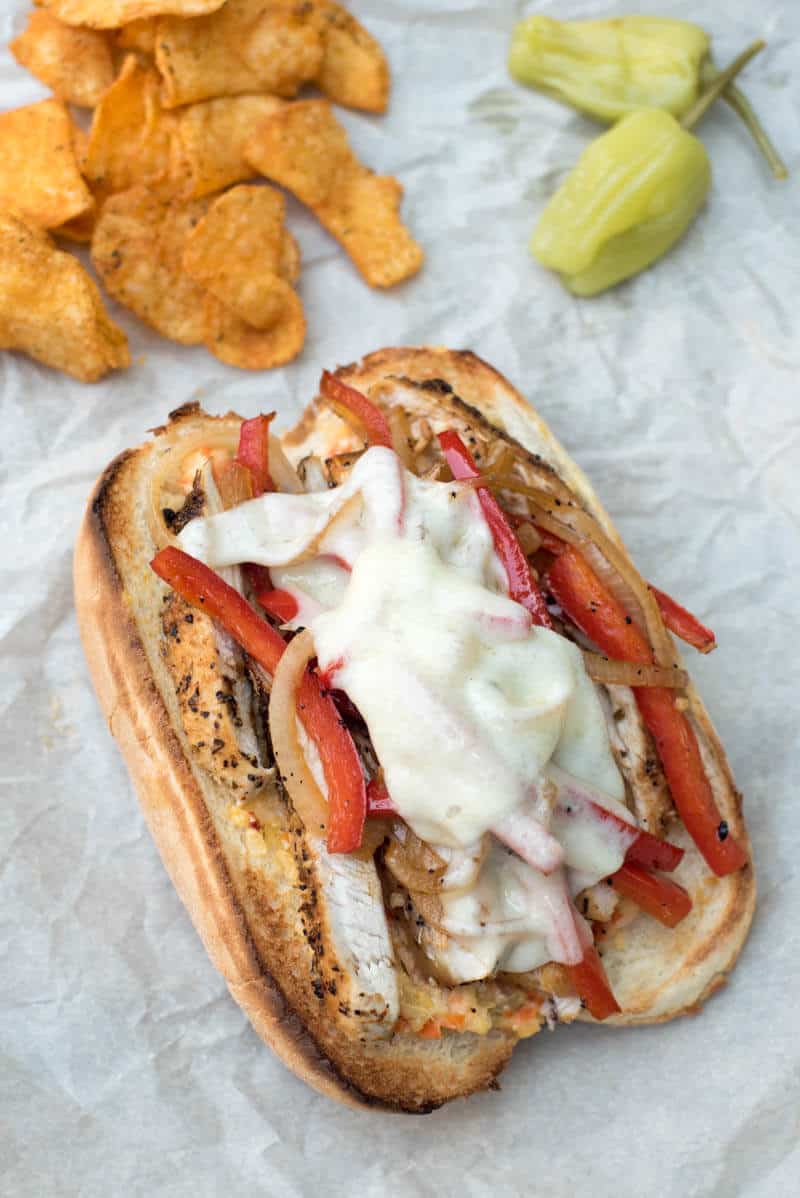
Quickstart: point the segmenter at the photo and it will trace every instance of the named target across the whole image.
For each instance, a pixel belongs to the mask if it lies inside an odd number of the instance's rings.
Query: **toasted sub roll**
[[[493,1084],[519,1039],[544,1027],[590,1017],[571,996],[561,968],[549,965],[523,976],[503,974],[468,988],[428,974],[417,943],[392,915],[393,905],[407,901],[376,856],[331,854],[315,829],[305,827],[286,796],[265,732],[270,684],[234,651],[203,611],[190,611],[149,568],[150,561],[186,519],[209,513],[218,501],[211,479],[197,481],[196,459],[209,462],[209,447],[235,447],[242,419],[233,414],[214,418],[191,405],[177,411],[151,441],[118,457],[102,475],[90,500],[75,551],[75,594],[82,639],[101,707],[125,758],[154,840],[212,960],[257,1032],[293,1071],[320,1091],[349,1104],[421,1112]],[[627,802],[642,828],[667,837],[686,851],[674,877],[692,896],[692,912],[673,930],[643,916],[609,923],[598,941],[606,973],[622,1012],[606,1021],[617,1026],[664,1021],[695,1009],[726,980],[747,935],[756,898],[752,864],[719,879],[711,873],[676,814],[652,743],[627,686],[605,687],[612,747],[625,782]],[[469,352],[401,348],[383,350],[335,373],[385,410],[402,407],[411,451],[436,469],[435,433],[450,428],[494,451],[507,444],[573,495],[623,555],[624,546],[587,480],[530,405],[502,376]],[[359,432],[318,399],[281,439],[282,453],[309,487],[342,481],[365,443]],[[722,746],[692,684],[684,694],[717,806],[733,837],[750,850],[740,802]],[[419,1034],[427,1011],[441,1030],[435,1039]]]

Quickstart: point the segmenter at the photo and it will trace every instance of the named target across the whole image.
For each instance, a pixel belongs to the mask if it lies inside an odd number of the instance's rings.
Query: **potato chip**
[[[317,75],[323,59],[322,17],[308,0],[228,0],[223,8],[209,16],[188,22],[167,17],[158,23],[156,62],[164,81],[163,102],[169,108],[210,98],[260,92],[293,97],[301,85]]]
[[[183,269],[182,260],[187,236],[205,213],[208,203],[204,200],[181,201],[160,196],[140,186],[111,196],[103,205],[96,226],[91,248],[92,261],[110,295],[166,337],[184,344],[199,344],[204,338],[203,291]]]
[[[245,147],[245,156],[262,174],[287,188],[315,212],[322,225],[338,239],[370,286],[389,287],[417,272],[423,262],[423,252],[398,217],[403,187],[392,176],[376,176],[360,163],[350,148],[346,134],[326,100],[300,101],[267,118]]]
[[[157,19],[152,17],[134,20],[122,26],[115,35],[115,45],[119,50],[134,51],[147,55],[154,56],[157,27]]]
[[[253,134],[263,119],[281,109],[286,102],[274,97],[263,95],[244,95],[232,97],[224,97],[188,105],[176,114],[189,177],[189,194],[200,197],[254,176],[256,170],[244,159],[243,146]]]
[[[98,199],[102,202],[103,192],[98,189],[98,195],[94,197],[92,205],[87,211],[69,221],[55,227],[51,231],[55,236],[79,243],[89,243],[92,237],[99,207]],[[81,173],[85,174],[88,149],[89,134],[80,126],[72,120],[71,132],[76,162]]]
[[[72,25],[87,26],[97,29],[108,29],[117,28],[135,20],[170,14],[184,18],[208,14],[221,7],[225,0],[42,0],[44,6],[62,21]]]
[[[187,238],[183,261],[186,271],[242,320],[257,329],[267,329],[276,323],[291,303],[289,283],[280,277],[284,231],[285,201],[283,195],[272,188],[261,186],[238,186],[219,197]]]
[[[95,111],[90,133],[86,167],[87,179],[111,193],[141,184],[175,193],[186,186],[181,163],[182,150],[176,115],[163,111],[159,100],[160,80],[155,68],[143,66],[134,55],[126,58],[120,74]]]
[[[26,30],[10,43],[10,48],[17,61],[53,91],[58,99],[80,106],[92,108],[98,103],[103,93],[113,82],[114,74],[110,47],[106,36],[96,30],[75,28],[62,22],[45,10],[30,13]]]
[[[89,133],[74,121],[71,121],[71,132],[73,148],[76,164],[81,174],[84,176],[87,168],[89,140]]]
[[[289,287],[289,306],[278,321],[268,330],[257,330],[243,321],[212,294],[208,293],[205,299],[205,344],[211,353],[226,364],[249,370],[264,370],[283,365],[292,360],[301,351],[305,338],[306,324],[300,297]]]
[[[300,272],[300,250],[297,241],[288,230],[283,230],[278,274],[287,281],[293,285],[298,281]]]
[[[0,114],[0,208],[17,212],[25,221],[42,228],[55,227],[80,215],[93,207],[93,198],[76,164],[72,138],[72,124],[65,106],[59,101],[51,99]]]
[[[96,381],[111,370],[130,366],[130,359],[126,336],[109,318],[96,286],[76,258],[58,250],[47,234],[12,215],[0,213],[0,349],[18,349],[45,364],[66,372],[84,382]]]
[[[51,231],[54,236],[81,244],[91,243],[97,219],[98,209],[95,205],[91,210],[61,225],[54,227]]]
[[[314,0],[324,20],[323,30],[324,54],[320,70],[315,81],[323,92],[337,103],[350,107],[378,113],[385,111],[388,103],[390,80],[389,66],[380,44],[346,9],[331,0]]]

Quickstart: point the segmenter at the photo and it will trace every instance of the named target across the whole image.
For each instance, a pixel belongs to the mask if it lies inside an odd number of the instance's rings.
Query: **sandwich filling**
[[[615,873],[624,863],[635,822],[624,802],[625,788],[611,750],[602,701],[576,644],[552,629],[534,626],[528,609],[509,597],[508,578],[473,485],[420,478],[405,469],[395,451],[377,444],[362,454],[340,486],[298,494],[271,491],[211,517],[192,519],[176,542],[187,553],[217,570],[247,562],[269,568],[271,583],[290,599],[283,628],[311,630],[320,673],[330,688],[344,693],[361,717],[395,812],[430,852],[432,885],[390,904],[409,919],[434,974],[454,984],[478,981],[499,971],[526,972],[551,962],[579,964],[592,934],[572,903],[574,896]],[[324,794],[325,776],[309,753],[309,764]]]

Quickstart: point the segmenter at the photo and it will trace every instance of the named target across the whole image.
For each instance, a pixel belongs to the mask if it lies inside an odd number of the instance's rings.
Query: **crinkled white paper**
[[[573,300],[528,257],[525,244],[538,211],[597,128],[550,100],[511,83],[504,64],[510,30],[524,6],[471,0],[372,0],[352,6],[384,42],[394,71],[391,111],[385,119],[341,114],[364,161],[403,179],[406,218],[428,253],[421,276],[386,294],[369,291],[336,245],[292,201],[288,218],[302,245],[309,337],[301,360],[282,370],[251,376],[152,335],[127,312],[114,311],[130,336],[134,368],[85,387],[12,354],[0,354],[2,502],[0,897],[0,1192],[22,1198],[45,1196],[359,1195],[412,1194],[769,1198],[800,1193],[800,1041],[797,1030],[800,887],[797,627],[800,610],[800,7],[792,0],[652,0],[637,4],[549,0],[537,8],[558,16],[599,16],[632,8],[694,19],[712,31],[720,63],[761,34],[770,42],[742,82],[794,170],[789,182],[774,182],[731,112],[720,105],[701,126],[715,169],[709,207],[671,257],[631,284],[597,300]],[[478,351],[524,389],[594,481],[646,575],[693,607],[718,633],[720,651],[691,663],[746,797],[761,890],[756,923],[733,980],[700,1017],[648,1030],[562,1029],[520,1047],[498,1093],[484,1094],[423,1119],[346,1111],[305,1087],[260,1043],[207,959],[145,830],[127,774],[96,706],[79,644],[71,596],[71,547],[91,482],[108,461],[185,400],[200,399],[211,412],[276,410],[288,423],[312,393],[320,370],[384,345],[427,342]],[[1,52],[0,105],[11,108],[41,97],[43,89]],[[0,24],[3,45],[23,25],[24,0],[3,0]]]

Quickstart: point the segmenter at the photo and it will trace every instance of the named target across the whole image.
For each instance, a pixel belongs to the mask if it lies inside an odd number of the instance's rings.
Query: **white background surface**
[[[701,126],[716,172],[709,207],[671,258],[627,287],[592,302],[572,299],[526,255],[526,240],[545,199],[596,130],[588,121],[510,82],[503,67],[510,29],[522,6],[445,0],[429,3],[373,0],[352,5],[388,48],[395,79],[390,115],[382,120],[343,114],[357,150],[372,167],[398,173],[408,190],[404,214],[429,255],[420,277],[388,294],[371,293],[336,246],[293,204],[289,222],[302,243],[309,336],[302,359],[283,370],[254,376],[227,369],[206,354],[160,340],[123,312],[136,366],[90,388],[10,354],[0,356],[2,495],[0,816],[0,1192],[11,1195],[273,1195],[490,1194],[772,1198],[800,1193],[798,999],[798,577],[800,573],[800,220],[800,5],[790,0],[660,0],[631,7],[695,19],[713,31],[721,63],[759,34],[771,43],[742,81],[795,172],[788,183],[774,183],[730,111],[720,107]],[[260,1044],[209,963],[142,824],[128,778],[97,709],[82,658],[71,600],[71,548],[85,498],[100,468],[186,399],[200,398],[210,411],[276,409],[288,421],[312,393],[320,370],[384,345],[427,341],[477,350],[527,393],[594,481],[646,574],[714,624],[721,650],[693,666],[746,798],[760,885],[758,917],[734,979],[700,1017],[649,1030],[565,1029],[520,1047],[498,1093],[479,1096],[423,1119],[349,1113],[306,1089]],[[41,89],[3,52],[0,56],[0,105],[10,108],[40,97]],[[553,1],[538,8],[563,17],[624,13],[626,4]],[[22,25],[23,0],[1,0],[2,43]]]

